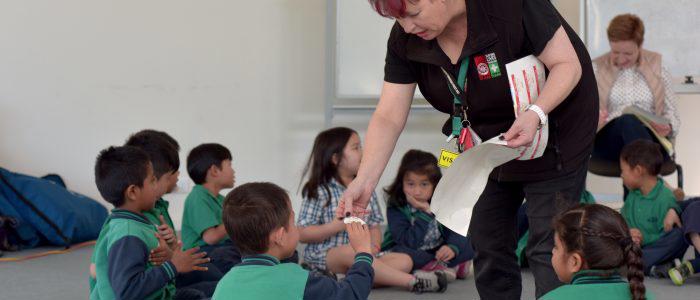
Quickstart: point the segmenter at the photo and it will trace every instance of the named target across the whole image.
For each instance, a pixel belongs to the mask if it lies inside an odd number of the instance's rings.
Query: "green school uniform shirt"
[[[679,207],[671,190],[665,187],[662,180],[658,179],[657,183],[648,195],[643,195],[639,189],[633,190],[629,193],[622,208],[621,213],[628,224],[630,228],[638,228],[642,233],[643,237],[642,246],[656,242],[664,232],[663,227],[663,221],[669,209],[675,209],[678,213]]]
[[[242,264],[231,269],[219,282],[213,295],[212,300],[219,300],[252,299],[262,300],[303,299],[307,280],[309,275],[308,271],[302,268],[297,264],[289,263],[281,264],[278,259],[267,255],[261,255],[256,258],[244,258]],[[248,264],[252,260],[259,260],[267,264]]]
[[[222,207],[225,196],[219,195],[213,196],[206,188],[201,185],[196,185],[187,197],[185,201],[181,232],[184,249],[188,249],[198,246],[203,246],[208,245],[204,241],[202,237],[203,232],[210,228],[215,227],[222,224]],[[221,240],[219,244],[224,243],[228,238]]]
[[[162,198],[161,198],[156,201],[154,208],[150,210],[143,213],[146,218],[152,223],[157,226],[162,224],[159,217],[162,214],[168,226],[174,230],[174,225],[168,210],[169,206],[169,202]]]
[[[92,259],[96,266],[96,278],[91,278],[90,287],[90,300],[116,299],[115,290],[113,286],[115,277],[110,272],[110,268],[115,263],[110,261],[110,255],[116,255],[123,258],[127,257],[132,258],[137,254],[138,249],[116,249],[120,253],[114,253],[113,246],[121,245],[125,238],[138,238],[148,249],[140,249],[146,251],[157,247],[159,242],[155,236],[156,228],[142,215],[120,209],[114,209],[102,228],[94,249]],[[153,300],[167,300],[173,298],[176,292],[174,279],[177,273],[175,268],[170,261],[157,267],[148,262],[147,253],[144,261],[137,263],[145,268],[145,272],[156,271],[152,268],[160,268],[162,271],[160,275],[143,277],[153,280],[148,282],[137,282],[146,286],[155,290],[147,295],[137,296],[142,299]],[[119,280],[125,281],[127,274],[117,274]],[[127,261],[119,260],[120,264]],[[140,291],[145,293],[145,289]],[[158,288],[161,283],[162,287]]]
[[[556,289],[551,291],[540,298],[540,300],[613,300],[628,300],[632,297],[628,281],[623,280],[616,270],[584,270],[575,273],[570,284],[562,286]],[[647,292],[646,296],[648,300],[653,300],[654,296]]]

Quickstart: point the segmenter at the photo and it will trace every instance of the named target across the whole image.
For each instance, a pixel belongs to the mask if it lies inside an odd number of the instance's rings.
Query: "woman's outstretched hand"
[[[363,181],[356,178],[348,186],[341,197],[339,204],[336,210],[336,216],[339,218],[343,218],[347,216],[352,216],[361,217],[367,214],[368,212],[367,208],[372,194],[373,187]]]

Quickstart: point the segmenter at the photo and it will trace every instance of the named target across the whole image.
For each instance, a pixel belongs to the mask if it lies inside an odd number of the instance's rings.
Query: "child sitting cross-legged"
[[[679,216],[680,208],[672,191],[664,185],[663,179],[658,178],[663,161],[663,157],[659,145],[653,142],[644,140],[637,140],[625,146],[622,151],[620,161],[623,183],[630,191],[625,200],[621,213],[629,226],[633,240],[641,246],[645,274],[655,277],[667,278],[669,269],[675,266],[683,256],[688,246],[684,238],[681,221]]]
[[[393,183],[385,189],[387,196],[387,210],[388,228],[385,233],[382,247],[382,251],[407,254],[414,270],[422,269],[426,271],[441,270],[446,274],[449,281],[466,278],[469,271],[470,260],[475,256],[468,239],[439,224],[430,210],[430,204],[434,190],[442,175],[437,163],[437,158],[430,153],[418,150],[409,150],[403,157],[396,177]]]
[[[185,288],[176,289],[174,280],[177,274],[207,269],[201,265],[209,262],[209,258],[205,258],[205,254],[195,247],[184,252],[180,241],[172,251],[163,237],[158,234],[156,226],[147,219],[143,213],[152,209],[160,194],[148,154],[139,148],[128,146],[122,147],[111,147],[100,152],[95,165],[95,179],[98,190],[104,199],[116,207],[103,225],[94,249],[92,260],[95,265],[95,277],[91,278],[90,299],[201,299],[207,297],[201,291]],[[166,249],[166,259],[162,264],[156,265],[149,260],[149,253],[156,248]]]

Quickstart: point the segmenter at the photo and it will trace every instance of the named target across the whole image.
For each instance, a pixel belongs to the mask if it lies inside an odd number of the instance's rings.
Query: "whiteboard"
[[[638,15],[643,21],[645,26],[644,48],[661,53],[663,57],[663,64],[675,78],[687,75],[700,75],[700,0],[585,0],[586,12],[586,43],[592,59],[609,51],[609,44],[607,38],[607,27],[611,19],[619,14],[630,13]]]
[[[335,74],[335,96],[340,99],[371,98],[378,98],[380,93],[384,75],[384,63],[387,42],[394,20],[382,17],[376,13],[367,0],[334,0],[336,5]]]

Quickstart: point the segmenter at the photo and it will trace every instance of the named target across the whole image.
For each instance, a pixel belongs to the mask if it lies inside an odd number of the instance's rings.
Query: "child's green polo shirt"
[[[149,260],[149,252],[158,246],[158,241],[155,235],[157,229],[143,215],[120,209],[114,209],[102,228],[94,249],[92,260],[95,264],[96,272],[96,278],[91,281],[90,300],[131,299],[166,300],[174,298],[175,292],[175,276],[177,275],[175,267],[169,260],[160,266],[154,266]]]
[[[202,234],[208,229],[222,224],[222,207],[224,199],[224,195],[212,195],[203,185],[196,185],[187,197],[185,201],[181,232],[184,249],[188,249],[198,246],[203,246],[207,245],[202,238]],[[228,236],[220,242],[220,244],[228,240]]]
[[[146,218],[152,223],[157,226],[162,224],[159,217],[162,214],[168,226],[174,230],[175,230],[174,225],[168,210],[169,206],[169,202],[162,198],[161,198],[156,201],[154,208],[150,210],[143,213]]]
[[[679,208],[672,191],[666,187],[661,179],[658,179],[657,183],[648,195],[643,195],[640,189],[630,191],[626,199],[621,212],[627,223],[630,228],[637,228],[642,232],[643,238],[642,247],[657,241],[664,232],[663,227],[663,221],[669,209],[674,209],[678,212]]]
[[[570,284],[562,286],[542,296],[539,300],[589,300],[593,299],[608,300],[628,300],[632,298],[629,283],[623,279],[616,270],[583,270],[575,273]],[[653,296],[648,291],[646,294],[647,299],[653,300]]]

